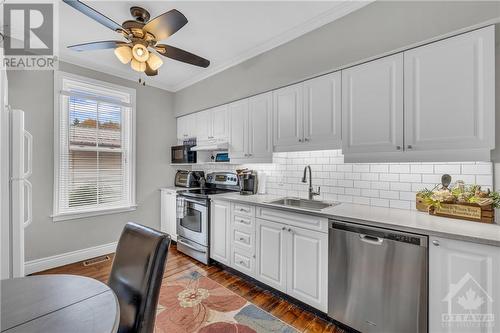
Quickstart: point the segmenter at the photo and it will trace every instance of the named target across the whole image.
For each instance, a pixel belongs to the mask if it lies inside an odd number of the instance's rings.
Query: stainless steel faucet
[[[307,182],[307,169],[309,169],[309,200],[313,200],[314,196],[320,195],[320,187],[318,187],[318,191],[316,193],[312,185],[312,173],[310,165],[308,165],[304,168],[303,179],[302,177],[302,182],[305,183]]]

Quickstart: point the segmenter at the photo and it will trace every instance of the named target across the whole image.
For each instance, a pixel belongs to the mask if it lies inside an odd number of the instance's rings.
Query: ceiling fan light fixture
[[[155,54],[151,52],[148,61],[147,59],[147,63],[152,70],[156,70],[160,68],[162,66],[163,62],[160,57],[159,57]]]
[[[114,52],[117,58],[124,64],[125,64],[129,63],[132,59],[132,51],[130,47],[128,46],[120,46],[116,48],[115,48]]]
[[[135,44],[132,49],[132,52],[133,58],[139,62],[143,62],[147,61],[150,55],[149,56],[149,52],[145,46],[141,44]]]
[[[136,71],[139,72],[144,72],[146,69],[146,63],[144,62],[137,61],[136,59],[132,59],[131,64],[131,68]]]

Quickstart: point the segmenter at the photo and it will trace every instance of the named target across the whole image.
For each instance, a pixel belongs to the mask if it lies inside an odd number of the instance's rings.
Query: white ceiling
[[[175,34],[167,39],[165,43],[181,48],[211,60],[210,66],[205,69],[164,58],[164,63],[156,77],[146,79],[147,84],[171,91],[177,91],[308,32],[347,14],[369,3],[360,1],[252,1],[225,1],[220,2],[208,1],[88,1],[82,0],[89,5],[119,23],[131,19],[129,8],[134,5],[143,7],[151,13],[152,18],[175,7],[186,16],[189,22]],[[138,80],[139,74],[131,70],[129,66],[121,64],[115,56],[112,50],[102,50],[78,53],[67,49],[69,45],[102,40],[121,40],[120,35],[92,20],[64,3],[60,3],[59,54],[62,60],[133,80]]]

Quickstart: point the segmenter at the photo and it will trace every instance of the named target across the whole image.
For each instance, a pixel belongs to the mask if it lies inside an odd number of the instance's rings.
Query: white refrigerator
[[[1,220],[0,247],[1,265],[0,269],[1,279],[11,278],[24,276],[24,266],[25,262],[24,251],[24,230],[32,222],[32,186],[28,179],[32,171],[32,152],[33,142],[31,134],[25,130],[24,122],[25,114],[22,110],[14,110],[8,105],[7,94],[7,77],[3,71],[0,85],[2,94],[1,104],[0,131],[1,174],[0,189],[1,206],[0,211]]]

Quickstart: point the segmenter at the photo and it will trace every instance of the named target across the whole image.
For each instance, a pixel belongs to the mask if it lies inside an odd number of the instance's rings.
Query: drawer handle
[[[247,267],[246,263],[244,261],[240,260],[239,263],[240,264],[246,267]]]
[[[240,241],[244,241],[246,240],[242,237],[240,237],[239,239]]]
[[[249,211],[243,208],[240,208],[239,211],[248,213]]]
[[[250,221],[242,219],[239,219],[239,222],[244,224],[248,224],[246,225],[250,224]]]
[[[432,241],[433,245],[438,246],[440,246],[440,242],[438,240],[434,240]]]

